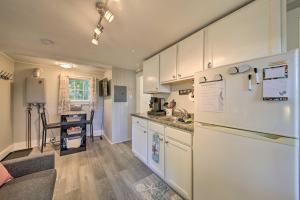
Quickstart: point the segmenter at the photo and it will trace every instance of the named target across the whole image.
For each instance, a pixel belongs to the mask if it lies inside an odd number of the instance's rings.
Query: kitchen
[[[157,1],[107,0],[83,1],[77,0],[13,1],[5,0],[0,3],[0,24],[2,28],[0,35],[0,109],[2,113],[0,120],[0,199],[65,199],[184,200],[298,200],[300,184],[299,163],[299,116],[300,10],[300,0],[234,0],[218,1],[196,0],[185,2],[178,0]]]
[[[286,52],[285,26],[283,22],[285,15],[284,7],[281,1],[255,1],[225,17],[194,33],[177,43],[146,60],[143,64],[143,92],[150,95],[143,94],[138,98],[150,101],[150,109],[146,105],[140,109],[142,114],[132,114],[132,149],[135,155],[182,196],[187,199],[299,199],[299,168],[298,129],[297,120],[299,116],[298,99],[298,76],[299,54],[298,50],[281,55],[272,56]],[[290,90],[289,96],[278,97],[273,94],[273,85],[277,85],[278,89]],[[170,103],[175,100],[174,94],[185,99],[170,110],[165,100]],[[287,87],[285,81],[276,83],[276,79],[282,77],[288,77],[291,81]],[[188,113],[184,108],[188,109],[195,123],[190,123]],[[276,70],[283,71],[276,75]],[[289,104],[287,98],[293,99]],[[252,17],[254,12],[257,18]],[[238,190],[235,184],[239,184]],[[281,181],[285,183],[284,188]]]

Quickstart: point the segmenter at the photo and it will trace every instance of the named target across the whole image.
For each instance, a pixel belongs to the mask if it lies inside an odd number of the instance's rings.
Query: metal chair
[[[90,136],[92,137],[92,141],[94,141],[93,132],[93,122],[94,114],[94,110],[91,110],[90,120],[87,120],[87,125],[90,125]]]
[[[46,146],[47,130],[49,129],[53,129],[60,128],[61,126],[61,124],[59,123],[49,123],[48,125],[46,118],[45,112],[41,113],[41,118],[43,127],[42,142],[41,152],[43,152],[43,148]]]

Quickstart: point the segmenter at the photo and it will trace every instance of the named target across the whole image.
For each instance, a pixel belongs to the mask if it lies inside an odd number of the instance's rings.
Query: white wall
[[[112,80],[111,85],[111,96],[105,98],[104,103],[104,133],[107,139],[112,143],[119,143],[125,141],[131,140],[131,113],[136,113],[136,81],[135,72],[133,71],[116,68],[113,68],[111,73],[105,74],[105,77]],[[128,87],[127,88],[127,102],[114,102],[114,85],[124,86]]]
[[[12,108],[11,101],[12,97],[11,95],[12,83],[13,82],[0,79],[0,92],[1,90],[0,99],[0,160],[4,157],[12,150],[13,146],[13,141],[12,120]],[[7,72],[13,73],[14,69],[14,61],[6,55],[0,52],[0,71],[3,70]]]
[[[149,109],[149,104],[151,96],[150,94],[144,94],[143,89],[143,74],[144,73],[140,72],[136,74],[136,113],[147,113],[147,112]]]
[[[288,13],[287,11],[287,49],[290,50],[294,49],[299,48],[299,27],[300,11],[300,7],[297,8],[292,10],[291,9]]]
[[[26,106],[24,100],[25,91],[24,88],[26,77],[31,77],[34,68],[41,68],[41,78],[46,78],[46,107],[49,114],[48,119],[49,122],[57,122],[61,119],[57,113],[58,97],[59,80],[59,76],[61,73],[72,76],[86,76],[88,77],[95,76],[100,79],[104,78],[103,77],[103,73],[97,73],[91,72],[91,73],[79,71],[74,69],[64,69],[60,67],[56,66],[51,66],[31,64],[16,62],[15,67],[15,77],[13,95],[13,133],[14,138],[13,139],[18,149],[23,149],[26,145]],[[38,132],[38,118],[37,111],[35,108],[32,112],[32,145],[35,146],[40,138]],[[98,106],[96,109],[94,121],[94,131],[96,135],[98,131],[101,132],[100,127],[101,129],[101,102],[98,98]],[[59,136],[59,129],[51,131],[48,131],[48,137],[51,137],[52,135]]]
[[[131,140],[131,113],[135,113],[136,99],[136,82],[135,71],[126,70],[117,68],[112,68],[112,88],[116,85],[121,86],[127,86],[127,102],[114,102],[112,97],[112,143],[117,143],[125,141]],[[113,90],[112,94],[114,94],[114,88]]]
[[[189,80],[180,82],[176,83],[173,83],[171,86],[171,93],[169,94],[156,94],[152,96],[163,98],[165,98],[165,100],[169,102],[174,99],[176,102],[176,108],[182,109],[186,109],[189,113],[194,113],[194,104],[191,100],[190,102],[188,95],[179,95],[179,90],[188,89],[193,89],[193,84],[192,80]]]

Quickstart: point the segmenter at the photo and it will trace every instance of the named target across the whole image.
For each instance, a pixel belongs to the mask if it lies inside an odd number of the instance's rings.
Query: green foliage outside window
[[[89,101],[90,99],[90,82],[89,80],[77,79],[69,79],[69,99],[72,101]]]

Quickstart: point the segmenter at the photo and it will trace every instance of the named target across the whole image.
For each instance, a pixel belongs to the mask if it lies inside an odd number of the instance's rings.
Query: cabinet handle
[[[174,75],[171,77],[176,78],[176,76]]]
[[[181,77],[181,74],[178,74],[178,77]]]
[[[163,138],[159,138],[160,141],[163,141]]]
[[[147,131],[144,131],[144,133],[147,133]]]
[[[170,142],[166,141],[164,142],[167,144]]]
[[[212,66],[212,63],[210,61],[207,66],[209,68],[213,67]]]

